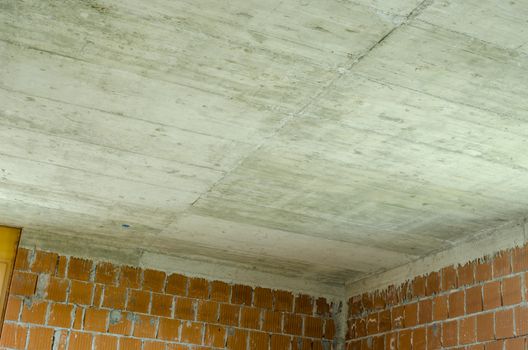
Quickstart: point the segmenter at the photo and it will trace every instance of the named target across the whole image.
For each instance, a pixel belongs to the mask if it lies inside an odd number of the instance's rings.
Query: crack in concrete
[[[353,67],[364,59],[372,52],[386,41],[391,35],[402,27],[408,24],[418,16],[422,12],[428,7],[431,6],[434,0],[424,0],[406,16],[403,19],[399,24],[395,26],[382,37],[364,53],[354,60],[353,60],[349,66],[348,71],[350,71]]]
[[[422,19],[416,19],[416,21],[421,22],[430,26],[440,28],[445,31],[453,34],[465,37],[471,40],[490,47],[507,52],[507,53],[511,54],[513,53],[524,57],[528,57],[528,54],[519,51],[524,45],[528,44],[527,42],[518,46],[514,48],[510,48],[502,46],[496,43],[485,40],[474,36],[468,33],[463,32],[452,29],[439,24],[432,23]]]
[[[364,59],[379,46],[385,41],[397,30],[411,21],[423,11],[432,4],[434,0],[424,0],[406,16],[402,22],[395,26],[384,35],[361,55],[352,60],[347,67],[342,71],[338,71],[337,75],[333,78],[323,87],[319,89],[312,98],[311,98],[295,112],[290,114],[284,118],[270,135],[264,138],[264,141],[257,145],[243,157],[229,170],[206,191],[199,196],[189,207],[189,209],[193,207],[203,198],[209,194],[233,172],[241,166],[245,161],[256,153],[269,143],[269,141],[276,137],[291,121],[303,115],[306,110],[311,106],[315,104],[334,86],[336,82],[349,72],[356,65]]]

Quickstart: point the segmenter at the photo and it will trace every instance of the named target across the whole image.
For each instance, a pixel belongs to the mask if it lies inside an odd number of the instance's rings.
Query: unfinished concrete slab
[[[24,245],[167,269],[190,269],[197,274],[273,284],[340,296],[348,286],[367,277],[432,255],[478,236],[484,230],[523,218],[528,207],[528,154],[526,150],[528,130],[528,50],[526,42],[528,2],[430,0],[356,1],[277,0],[269,1],[93,1],[9,0],[0,4],[0,213],[4,224],[25,227]]]

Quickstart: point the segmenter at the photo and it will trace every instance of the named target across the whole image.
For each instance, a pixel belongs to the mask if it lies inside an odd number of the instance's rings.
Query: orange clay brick
[[[293,295],[291,292],[276,290],[273,291],[274,303],[274,309],[275,311],[279,311],[292,312],[293,310],[293,299],[294,301]]]
[[[186,296],[187,294],[187,290],[188,278],[185,276],[178,274],[172,274],[168,276],[167,280],[166,289],[166,293],[181,296]]]
[[[105,286],[104,293],[102,305],[104,307],[111,308],[119,310],[123,310],[125,308],[127,293],[127,289],[123,287],[111,286]]]
[[[93,337],[92,334],[88,333],[72,331],[70,335],[69,340],[69,346],[68,350],[91,350],[92,348]]]
[[[119,280],[119,285],[123,287],[136,289],[140,288],[140,280],[141,270],[138,268],[127,266],[126,266],[121,267],[121,268]]]
[[[77,304],[82,305],[91,305],[92,301],[94,287],[93,283],[85,282],[74,280],[72,280],[70,286],[69,303]]]
[[[101,334],[102,335],[95,335],[94,339],[95,349],[98,350],[113,350],[117,349],[118,342],[118,338],[114,336]]]
[[[120,345],[119,350],[141,350],[142,346],[141,341],[140,339],[130,338],[121,338],[120,341]]]
[[[8,301],[6,306],[5,319],[5,320],[12,321],[17,321],[19,317],[22,306],[22,299],[18,297],[13,296],[9,296]]]
[[[100,283],[106,285],[113,285],[117,283],[117,279],[119,272],[119,267],[111,263],[107,262],[99,262],[96,267],[95,282]]]
[[[26,350],[34,350],[51,349],[53,343],[54,331],[52,328],[38,327],[31,327],[29,331],[29,338],[28,345]]]
[[[102,333],[106,332],[109,314],[109,310],[99,309],[86,309],[85,311],[83,329],[89,331],[102,332]]]
[[[48,320],[48,325],[56,327],[66,328],[70,328],[72,321],[73,309],[74,309],[73,305],[63,304],[51,304],[50,307],[50,312]]]
[[[195,301],[194,299],[184,298],[176,298],[175,303],[175,308],[174,317],[179,319],[186,320],[194,320],[195,318]]]
[[[134,322],[134,329],[133,333],[134,337],[143,338],[154,338],[156,334],[156,328],[158,323],[157,318],[144,315],[136,315]]]
[[[204,345],[219,348],[223,348],[225,344],[226,332],[226,328],[223,326],[207,324],[205,326],[205,330]]]
[[[12,349],[25,349],[28,330],[27,326],[22,326],[9,323],[3,324],[2,332],[0,340],[0,346]]]
[[[189,281],[188,292],[188,296],[192,298],[205,299],[207,299],[209,294],[209,286],[208,281],[202,278],[190,278]]]
[[[513,276],[515,277],[506,278],[502,280],[501,284],[502,298],[503,306],[507,306],[517,304],[522,301],[522,295],[521,280],[520,276]]]
[[[252,304],[252,298],[253,290],[251,287],[242,285],[236,285],[232,286],[232,293],[231,302],[234,304],[239,304],[249,306]]]
[[[227,347],[228,349],[237,350],[246,350],[247,348],[248,332],[243,330],[238,329],[234,329],[230,332],[228,332],[227,339]],[[274,349],[276,348],[271,347]]]
[[[129,290],[127,306],[126,310],[128,311],[142,313],[148,313],[150,305],[151,293],[146,291],[138,290]]]
[[[312,297],[307,295],[301,294],[302,295],[298,295],[295,299],[295,312],[308,315],[312,315],[313,313],[313,299]]]
[[[171,317],[172,312],[173,296],[164,294],[152,293],[151,309],[150,313],[153,315],[167,317]]]
[[[48,308],[48,302],[32,302],[26,301],[23,306],[21,316],[21,321],[25,323],[39,324],[41,325],[45,324],[46,317]]]
[[[31,266],[31,271],[36,273],[53,274],[55,273],[57,263],[58,259],[58,254],[41,251],[37,251],[32,265]]]
[[[505,251],[498,254],[493,258],[492,265],[493,277],[495,278],[504,276],[510,274],[512,270],[511,265],[511,251]]]
[[[13,274],[10,289],[10,294],[17,295],[26,296],[30,296],[34,295],[36,289],[37,281],[37,275],[32,273],[21,272],[15,271]]]
[[[219,311],[219,323],[226,325],[235,326],[237,326],[239,322],[240,306],[236,305],[226,304],[220,304]]]
[[[93,262],[90,260],[73,257],[71,257],[69,262],[68,273],[68,278],[77,280],[86,281],[90,281],[92,268],[93,268]]]
[[[224,282],[218,281],[214,281],[210,283],[211,292],[210,290],[210,299],[215,301],[222,302],[228,302],[230,299],[231,290],[231,286],[228,284]]]
[[[181,332],[181,342],[200,345],[202,343],[203,327],[203,323],[187,321],[183,322]]]
[[[14,269],[19,271],[23,271],[28,270],[30,265],[29,260],[30,251],[27,249],[23,248],[19,248],[17,252],[17,253],[15,261],[15,265]]]
[[[165,318],[160,318],[159,320],[158,339],[169,341],[178,341],[179,329],[181,325],[181,321]]]
[[[166,274],[165,272],[149,269],[143,270],[143,289],[155,292],[161,292],[165,289]]]
[[[67,297],[67,293],[69,288],[70,282],[69,280],[52,277],[50,277],[46,291],[46,299],[57,302],[65,302]]]
[[[218,303],[214,301],[201,300],[198,302],[197,319],[199,321],[211,323],[217,323],[218,319],[218,312],[219,308]]]
[[[254,306],[261,308],[263,308],[272,309],[273,305],[273,294],[271,289],[257,287],[254,291]]]
[[[127,336],[131,335],[132,327],[134,316],[133,314],[116,310],[111,310],[109,316],[109,328],[108,333],[123,335]]]

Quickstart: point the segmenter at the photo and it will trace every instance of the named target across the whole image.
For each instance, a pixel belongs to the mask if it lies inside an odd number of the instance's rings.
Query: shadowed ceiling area
[[[3,223],[25,227],[24,244],[78,249],[127,262],[168,258],[256,271],[338,287],[371,274],[399,266],[470,239],[475,233],[525,215],[528,206],[528,3],[523,1],[473,0],[354,0],[185,1],[181,0],[124,1],[106,0],[17,0],[0,3],[0,216]]]

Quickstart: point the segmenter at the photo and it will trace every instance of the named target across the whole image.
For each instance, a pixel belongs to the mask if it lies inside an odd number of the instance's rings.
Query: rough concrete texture
[[[342,294],[344,285],[450,248],[487,228],[524,217],[528,203],[527,109],[528,105],[527,1],[467,0],[402,0],[380,1],[355,0],[185,1],[8,0],[0,3],[0,214],[3,223],[25,227],[23,245],[43,247],[67,253],[103,257],[125,263],[156,265],[178,262],[175,269],[188,266],[217,266],[217,275],[229,270],[225,278],[281,282],[283,288],[314,288],[325,294]]]

